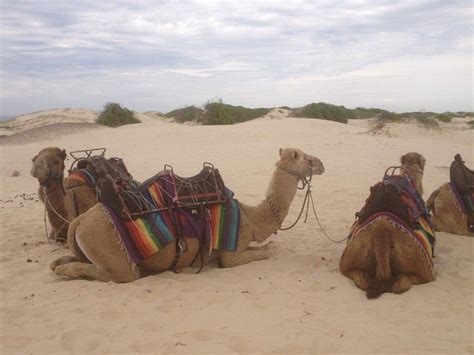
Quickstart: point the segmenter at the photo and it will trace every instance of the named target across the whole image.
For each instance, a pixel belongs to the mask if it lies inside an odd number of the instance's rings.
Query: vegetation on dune
[[[181,123],[189,121],[196,121],[200,118],[204,111],[201,109],[197,107],[193,106],[189,106],[182,108],[171,111],[165,114],[165,117],[175,118],[176,122]]]
[[[466,123],[471,127],[474,128],[474,120],[471,120]]]
[[[225,104],[221,100],[216,102],[208,102],[206,105],[203,113],[198,120],[198,122],[204,125],[228,125],[248,121],[264,115],[268,113],[271,110],[267,108],[259,108],[253,109]]]
[[[440,126],[437,120],[432,117],[417,116],[415,119],[420,125],[426,128],[433,129],[439,129],[440,127]]]
[[[334,121],[343,123],[347,123],[349,119],[353,119],[354,115],[353,110],[348,109],[343,106],[338,106],[321,102],[319,103],[312,103],[301,108],[295,109],[292,111],[291,116],[296,117],[314,118],[319,119]]]
[[[381,109],[375,108],[368,108],[358,107],[354,109],[350,109],[340,106],[319,102],[321,103],[313,103],[297,109],[293,109],[291,115],[294,117],[302,117],[323,119],[346,123],[348,119],[364,119],[375,118],[387,121],[400,122],[410,120],[414,120],[426,127],[433,128],[439,128],[438,121],[445,122],[449,122],[455,117],[474,117],[474,112],[446,112],[442,113],[428,112],[410,112],[396,113]]]
[[[112,127],[116,127],[128,124],[138,123],[142,122],[134,117],[134,112],[126,108],[122,108],[120,104],[116,103],[106,103],[103,110],[99,115],[97,119],[97,123],[100,124]]]

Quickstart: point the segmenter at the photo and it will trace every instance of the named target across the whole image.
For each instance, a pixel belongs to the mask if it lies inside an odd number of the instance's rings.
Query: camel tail
[[[80,216],[72,220],[69,226],[67,237],[67,243],[69,248],[73,254],[75,256],[84,260],[84,261],[88,260],[84,253],[82,251],[77,243],[76,236],[76,230],[81,221],[81,216]]]
[[[391,290],[393,283],[390,261],[391,247],[391,230],[392,228],[388,222],[381,221],[375,226],[374,235],[372,240],[372,244],[375,256],[373,267],[368,276],[368,288],[366,294],[368,299],[378,298],[383,293]]]
[[[435,206],[434,202],[438,196],[441,190],[441,187],[432,192],[426,203],[427,208],[435,214]]]

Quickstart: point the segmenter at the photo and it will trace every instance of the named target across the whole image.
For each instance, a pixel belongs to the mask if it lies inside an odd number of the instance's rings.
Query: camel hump
[[[392,230],[393,228],[388,221],[378,221],[374,227],[373,234],[372,244],[375,256],[375,264],[373,270],[369,274],[368,281],[367,298],[371,299],[378,298],[381,294],[390,290],[393,284],[393,280],[391,270],[390,261]]]

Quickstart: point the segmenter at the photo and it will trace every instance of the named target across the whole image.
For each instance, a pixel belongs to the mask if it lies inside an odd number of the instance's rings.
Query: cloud
[[[390,97],[381,97],[381,93],[399,90],[401,101],[392,107],[399,110],[413,106],[404,103],[402,83],[394,80],[407,65],[413,64],[420,85],[426,77],[442,77],[445,83],[458,83],[457,96],[465,99],[473,69],[464,64],[472,58],[471,26],[472,6],[471,1],[391,1],[387,0],[303,1],[268,2],[264,1],[110,1],[52,2],[43,0],[35,1],[2,1],[1,28],[2,114],[20,113],[38,108],[76,105],[102,107],[104,99],[125,99],[133,109],[142,110],[154,109],[167,110],[182,102],[199,104],[210,97],[221,96],[230,103],[262,106],[272,102],[278,105],[291,105],[321,100],[321,92],[305,87],[304,95],[296,86],[325,81],[328,93],[324,96],[339,104],[348,104],[357,94],[341,83],[351,79],[354,88],[377,82],[377,91],[364,101],[374,106],[390,101]],[[449,101],[434,88],[428,88],[432,99],[418,104],[439,109],[472,109],[472,99]],[[391,86],[383,90],[383,81]],[[445,66],[462,69],[450,71]]]

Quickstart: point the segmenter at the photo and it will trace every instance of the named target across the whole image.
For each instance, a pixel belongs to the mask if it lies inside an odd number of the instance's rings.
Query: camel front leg
[[[396,279],[392,287],[392,292],[396,294],[400,294],[410,289],[412,285],[422,284],[430,281],[432,280],[424,280],[420,277],[418,275],[412,274],[399,274],[396,278]]]
[[[64,256],[60,258],[53,261],[50,265],[50,269],[53,271],[55,271],[56,267],[69,263],[74,262],[85,261],[75,256]]]
[[[268,250],[263,250],[247,250],[232,252],[225,251],[221,252],[220,257],[220,266],[224,268],[237,266],[246,264],[255,261],[261,260],[268,259],[272,257],[272,252]]]
[[[348,277],[353,280],[355,285],[362,290],[366,291],[368,288],[368,280],[367,273],[360,270],[352,270],[344,274]]]
[[[73,278],[77,278],[86,277],[105,282],[111,281],[119,283],[131,282],[139,278],[140,274],[138,268],[134,269],[130,268],[129,272],[121,271],[120,275],[115,274],[115,275],[108,271],[99,269],[93,264],[81,262],[72,262],[57,266],[54,271],[57,275],[62,276]]]

